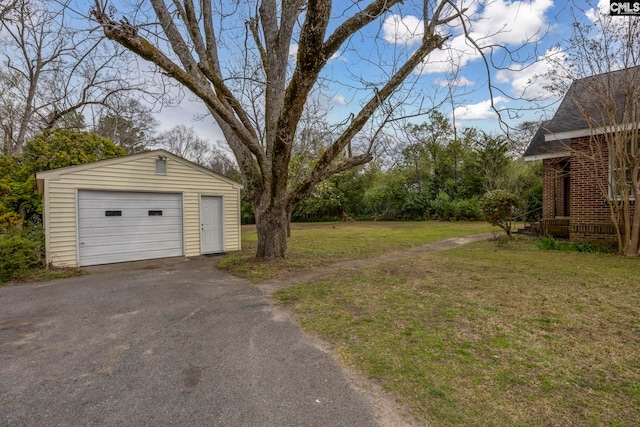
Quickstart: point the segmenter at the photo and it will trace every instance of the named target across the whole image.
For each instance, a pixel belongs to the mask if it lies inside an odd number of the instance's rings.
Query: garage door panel
[[[118,220],[114,220],[99,218],[94,220],[81,218],[79,221],[79,227],[87,229],[104,228],[112,228],[120,229],[124,227],[132,227],[153,229],[157,227],[172,226],[181,221],[181,216],[176,217],[153,217],[153,219],[147,219],[147,217],[133,217],[121,218]]]
[[[89,265],[166,257],[183,255],[182,216],[182,198],[180,194],[156,193],[135,193],[79,190],[79,202],[78,217],[80,265]],[[119,216],[106,216],[105,211],[110,211]],[[156,211],[152,216],[149,211]]]
[[[158,250],[142,253],[139,252],[127,254],[126,262],[133,261],[138,261],[150,259],[163,258],[176,256],[172,250]],[[94,265],[124,262],[122,259],[122,254],[104,254],[100,255],[83,257],[86,263],[85,266]]]
[[[105,211],[109,211],[118,210],[123,212],[128,212],[129,215],[144,216],[148,215],[148,210],[164,210],[163,215],[167,214],[174,215],[182,210],[182,206],[173,204],[170,206],[156,202],[152,204],[145,200],[145,201],[132,201],[129,203],[120,203],[114,202],[104,206],[99,206],[93,205],[84,207],[85,211],[95,213],[95,217],[105,216]],[[145,203],[142,205],[139,203]]]
[[[158,224],[151,227],[148,226],[144,227],[140,227],[133,225],[129,225],[126,227],[126,232],[119,228],[110,226],[90,227],[84,227],[82,231],[82,237],[98,237],[102,236],[111,237],[112,239],[117,238],[138,235],[158,234],[175,233],[182,234],[180,230],[177,229],[175,224]]]
[[[140,242],[132,243],[120,251],[115,255],[121,255],[137,253],[144,253],[141,255],[147,255],[152,254],[155,252],[168,251],[172,252],[176,250],[181,249],[181,245],[177,245],[172,241],[166,241],[164,242],[156,242],[158,247],[162,246],[162,249],[149,249],[148,243]],[[86,248],[82,248],[83,252],[83,256],[98,256],[102,254],[109,254],[111,251],[105,251],[105,246],[94,246]],[[142,259],[152,259],[152,257]]]
[[[100,190],[81,190],[84,194],[82,200],[93,201],[100,203],[107,203],[112,202],[125,203],[128,201],[135,201],[140,199],[141,195],[146,200],[151,202],[156,201],[164,203],[172,203],[165,198],[170,193],[159,193],[137,192],[102,191]],[[171,195],[177,195],[175,192]],[[173,202],[177,202],[175,199]]]
[[[168,208],[165,206],[150,206],[146,205],[143,209],[131,207],[115,206],[100,208],[83,208],[79,211],[85,214],[92,218],[104,218],[108,219],[129,218],[151,218],[174,217],[182,217],[182,208]],[[120,215],[115,215],[109,216],[106,212],[108,211],[119,211]],[[162,215],[153,215],[149,214],[149,211],[161,211]]]
[[[182,218],[182,212],[181,208],[166,208],[159,206],[148,206],[142,209],[129,208],[125,208],[118,206],[120,207],[95,209],[91,208],[82,208],[80,211],[80,218],[85,219],[111,221],[119,221],[128,218],[135,218],[140,219],[147,218],[150,220],[159,220],[165,218]],[[106,212],[117,212],[120,214],[109,216]],[[157,214],[150,214],[150,210]]]
[[[174,242],[181,245],[181,233],[169,231],[170,232],[156,233],[153,235],[142,233],[140,234],[130,235],[130,241],[136,243],[129,243],[129,247],[136,244],[144,244],[156,242],[157,243],[163,243]],[[105,236],[105,230],[101,233],[94,232],[92,236],[88,236],[84,234],[85,239],[90,237],[92,245],[90,246],[113,246],[113,236]]]

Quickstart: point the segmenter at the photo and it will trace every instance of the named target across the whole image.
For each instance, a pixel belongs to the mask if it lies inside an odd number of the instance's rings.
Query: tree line
[[[529,123],[524,123],[510,140],[502,135],[490,134],[472,127],[458,132],[441,112],[433,111],[425,122],[418,124],[407,124],[392,152],[365,165],[333,176],[317,186],[308,198],[304,199],[293,212],[292,221],[350,220],[476,220],[482,218],[480,199],[485,193],[500,189],[518,195],[522,202],[518,209],[533,216],[539,214],[542,201],[542,170],[540,162],[526,163],[520,158],[520,149],[528,140],[534,127]],[[244,221],[251,221],[250,210],[245,210]]]
[[[292,221],[363,220],[481,220],[480,198],[483,194],[496,189],[506,190],[520,197],[522,204],[519,208],[522,212],[537,212],[541,205],[542,172],[540,163],[524,163],[513,150],[514,141],[473,128],[457,132],[445,116],[435,110],[423,124],[407,124],[404,132],[389,153],[380,156],[369,164],[337,174],[317,185],[309,197],[303,200],[292,214]],[[74,128],[58,128],[38,134],[28,141],[20,154],[0,156],[0,228],[22,226],[39,222],[41,203],[36,191],[35,172],[80,164],[130,154],[133,146],[139,151],[157,147],[159,138],[142,139],[143,132],[136,132],[135,121],[113,117],[120,125],[108,127],[107,139],[97,128],[96,133]],[[160,134],[167,142],[163,147],[174,153],[239,181],[242,177],[232,159],[211,147],[190,128],[180,126]],[[302,148],[323,143],[316,141],[306,145],[300,144],[292,162],[291,173],[295,173],[296,158],[307,155]],[[243,206],[243,223],[254,223],[252,207],[245,202]],[[524,131],[521,138],[526,138],[529,133]]]
[[[460,211],[474,212],[478,195],[503,183],[503,174],[519,175],[515,165],[502,138],[475,130],[459,132],[442,116],[432,113],[424,124],[415,123],[396,129],[402,118],[423,116],[430,108],[424,103],[432,94],[414,71],[428,64],[429,54],[442,49],[450,36],[447,29],[455,22],[465,27],[476,15],[444,0],[405,10],[402,2],[372,0],[355,8],[327,0],[308,4],[295,0],[261,2],[258,6],[242,3],[137,1],[125,4],[101,0],[78,8],[70,1],[17,0],[3,3],[0,52],[4,66],[0,75],[2,151],[6,155],[19,155],[29,140],[64,129],[92,132],[109,139],[128,153],[159,146],[202,164],[241,173],[247,201],[258,226],[258,258],[286,258],[286,229],[291,219],[314,219],[330,215],[396,219],[457,218]],[[170,102],[166,88],[177,83],[200,99],[222,130],[235,162],[204,144],[205,159],[195,138],[186,147],[175,141],[186,133],[179,129],[161,143],[153,140],[152,122],[139,101]],[[361,107],[327,131],[314,112],[314,103],[330,83],[351,86],[362,94]],[[343,75],[351,81],[331,81],[331,60],[346,52],[378,67],[381,74]],[[401,12],[424,17],[410,44],[403,45],[388,28]],[[361,49],[358,38],[377,46],[404,45],[398,49]],[[490,62],[490,50],[474,41],[477,52]],[[364,180],[361,192],[352,192],[360,180]],[[437,206],[451,207],[452,214]]]

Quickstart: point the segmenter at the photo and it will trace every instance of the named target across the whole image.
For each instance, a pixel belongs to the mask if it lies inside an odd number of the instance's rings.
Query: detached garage
[[[43,194],[47,261],[53,265],[72,267],[180,256],[191,256],[240,250],[240,196],[241,184],[162,150],[156,150],[139,154],[37,173],[38,186]]]

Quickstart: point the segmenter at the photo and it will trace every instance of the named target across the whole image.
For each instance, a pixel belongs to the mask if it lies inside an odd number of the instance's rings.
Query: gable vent
[[[157,158],[156,161],[156,174],[162,175],[166,175],[166,158]]]

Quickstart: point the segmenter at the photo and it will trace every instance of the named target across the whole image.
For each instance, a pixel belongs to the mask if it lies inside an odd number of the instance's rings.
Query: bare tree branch
[[[0,26],[0,52],[6,71],[0,73],[0,79],[12,83],[0,93],[0,120],[2,132],[2,151],[8,154],[20,152],[25,141],[34,134],[57,126],[68,115],[79,112],[86,106],[106,105],[116,94],[135,88],[135,84],[123,60],[128,53],[111,45],[105,45],[103,35],[92,33],[87,28],[72,28],[65,4],[35,0],[17,0],[11,2],[11,9],[1,9],[5,14]]]
[[[108,3],[95,0],[91,15],[102,27],[106,36],[154,64],[201,99],[221,128],[242,172],[247,188],[245,198],[252,204],[257,221],[259,237],[257,255],[266,258],[286,256],[286,227],[291,210],[323,180],[335,174],[371,160],[378,140],[390,124],[409,113],[404,113],[402,103],[410,98],[399,94],[403,90],[409,91],[420,77],[414,70],[433,52],[443,47],[451,24],[467,20],[467,10],[451,0],[426,0],[410,5],[423,20],[422,39],[410,48],[397,48],[381,37],[386,18],[403,11],[402,0],[374,0],[348,3],[325,0],[265,0],[254,2],[228,2],[213,0],[149,0],[157,21],[130,22],[124,18],[118,20],[108,12]],[[312,158],[295,150],[305,112],[328,86],[331,63],[341,49],[356,50],[358,37],[371,39],[374,49],[369,57],[362,51],[358,57],[375,67],[378,76],[355,76],[353,87],[362,103]],[[290,170],[292,159],[299,161],[302,157],[310,163],[301,168]],[[367,139],[362,135],[368,131],[371,136],[362,147],[353,145],[351,141]],[[136,7],[144,10],[145,4],[140,0]],[[297,46],[295,59],[289,53]]]

